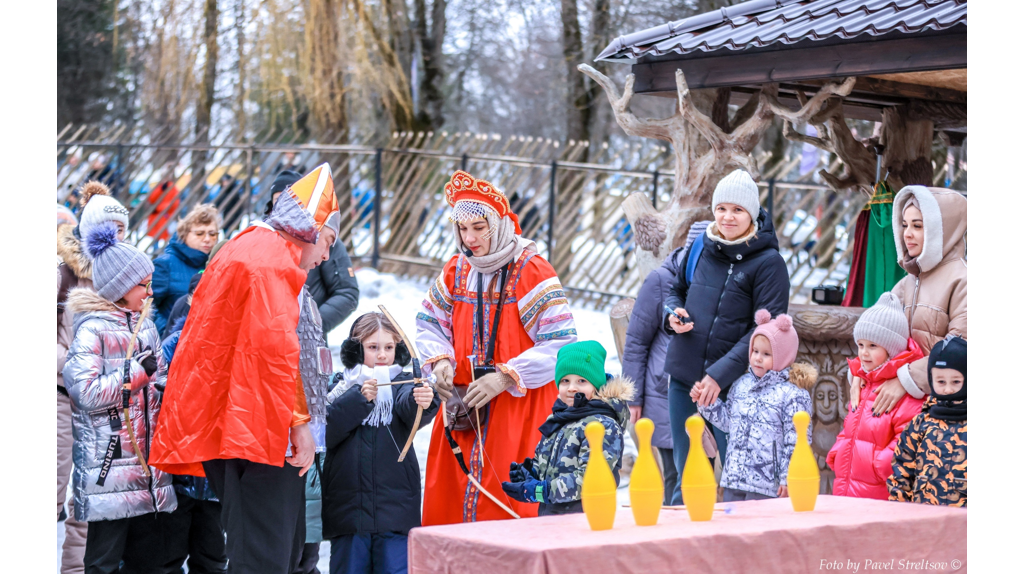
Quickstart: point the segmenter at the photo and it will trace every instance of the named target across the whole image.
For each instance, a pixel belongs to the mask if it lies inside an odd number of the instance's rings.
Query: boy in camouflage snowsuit
[[[559,395],[546,422],[539,429],[543,437],[535,450],[535,458],[510,464],[510,481],[502,484],[503,490],[511,497],[521,502],[540,503],[539,516],[582,512],[581,492],[584,474],[591,449],[583,430],[590,422],[599,421],[605,428],[603,452],[617,482],[624,442],[623,433],[629,420],[628,401],[633,398],[634,386],[629,379],[608,377],[604,371],[605,349],[596,341],[583,341],[564,346],[558,351],[555,378],[559,387]]]
[[[928,374],[931,396],[923,405],[922,412],[913,419],[900,436],[893,458],[893,473],[887,480],[890,500],[962,507],[967,507],[967,377],[966,373],[967,351],[966,340],[951,335],[933,347],[929,357]]]

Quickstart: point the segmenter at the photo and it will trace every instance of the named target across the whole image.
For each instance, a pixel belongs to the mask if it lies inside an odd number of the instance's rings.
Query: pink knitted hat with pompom
[[[772,352],[773,366],[772,370],[780,371],[790,366],[795,361],[799,345],[798,335],[793,326],[791,317],[786,314],[781,314],[772,321],[770,311],[762,309],[755,312],[755,322],[758,326],[751,337],[748,355],[752,349],[754,338],[760,335],[768,339]]]

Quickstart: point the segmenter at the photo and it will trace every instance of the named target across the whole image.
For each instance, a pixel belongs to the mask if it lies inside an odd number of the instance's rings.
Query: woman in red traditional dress
[[[501,489],[501,480],[507,480],[509,464],[531,456],[540,436],[538,428],[546,419],[558,392],[553,378],[558,349],[577,340],[577,333],[567,299],[553,267],[539,254],[533,241],[522,238],[518,220],[504,194],[488,183],[458,170],[445,187],[459,253],[451,258],[427,294],[417,318],[416,346],[437,379],[438,394],[447,401],[447,412],[458,411],[462,416],[448,418],[450,436],[458,445],[473,481],[466,476],[447,439],[442,416],[433,427],[427,465],[423,509],[423,526],[510,518],[510,514],[479,491],[478,483],[521,516],[537,516],[537,506],[509,500]]]

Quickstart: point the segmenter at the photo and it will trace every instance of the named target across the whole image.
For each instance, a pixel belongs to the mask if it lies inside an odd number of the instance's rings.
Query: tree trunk
[[[884,147],[882,166],[882,178],[888,173],[889,182],[895,192],[907,185],[931,185],[934,174],[931,158],[934,135],[933,122],[929,119],[908,119],[908,108],[904,106],[896,106],[883,109],[882,132],[880,142]]]
[[[318,137],[323,137],[329,134],[341,134],[341,143],[347,143],[348,122],[344,84],[343,69],[339,54],[341,37],[339,29],[339,0],[309,0],[308,7],[306,33],[306,40],[310,55],[311,92],[309,102]]]
[[[440,85],[443,77],[443,45],[446,29],[446,0],[433,0],[431,14],[431,25],[428,30],[426,11],[426,0],[415,0],[416,14],[416,28],[419,39],[424,72],[420,81],[420,93],[419,112],[417,116],[418,127],[429,130],[438,130],[444,124],[443,111],[444,98]]]
[[[195,143],[201,145],[209,142],[209,132],[211,125],[211,118],[215,92],[216,72],[218,60],[218,19],[219,15],[217,0],[205,0],[204,15],[205,19],[204,36],[204,42],[206,54],[196,113]],[[198,191],[202,190],[206,174],[207,152],[202,150],[193,152],[191,188]]]
[[[576,0],[561,0],[561,16],[562,22],[563,54],[568,75],[567,100],[566,136],[569,140],[580,141],[590,141],[590,110],[585,83],[585,77],[576,71],[578,64],[584,61],[583,45]],[[580,161],[586,161],[585,157]]]
[[[235,27],[238,63],[238,81],[235,106],[236,141],[244,141],[246,133],[246,117],[244,107],[246,96],[245,82],[246,78],[246,62],[244,53],[245,41],[244,23],[245,19],[245,0],[236,0],[235,13]]]

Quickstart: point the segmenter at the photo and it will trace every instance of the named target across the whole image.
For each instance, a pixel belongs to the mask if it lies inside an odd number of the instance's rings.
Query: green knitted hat
[[[606,352],[603,346],[595,341],[582,341],[563,346],[558,352],[556,365],[555,380],[556,385],[565,375],[576,375],[585,379],[593,385],[596,389],[600,389],[606,382],[605,369]]]

